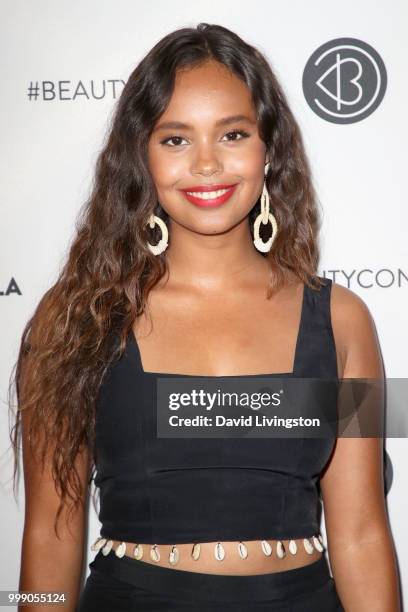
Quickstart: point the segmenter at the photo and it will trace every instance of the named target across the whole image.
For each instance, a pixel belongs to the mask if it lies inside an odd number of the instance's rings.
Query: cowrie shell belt
[[[122,558],[126,553],[127,542],[122,542],[113,549],[113,544],[114,540],[105,538],[100,536],[91,546],[91,550],[96,552],[101,551],[104,556],[108,555],[114,549],[116,557]],[[148,545],[140,543],[130,545],[133,546],[132,556],[140,561],[147,550],[151,559],[155,562],[159,562],[161,558],[159,544]],[[324,550],[323,539],[320,533],[303,539],[302,543],[305,550],[308,554],[313,554],[314,550],[321,552]],[[224,561],[226,554],[225,549],[220,541],[214,544],[214,557],[219,561]],[[180,557],[179,551],[175,543],[171,548],[168,560],[171,565],[176,565]],[[283,541],[277,540],[275,546],[275,554],[279,559],[283,559],[287,553]],[[268,540],[261,540],[260,546],[264,555],[270,557],[273,553],[273,546]],[[237,553],[242,560],[248,558],[248,549],[244,542],[240,541],[237,544]],[[197,561],[200,557],[201,547],[200,543],[193,543],[190,554],[193,559]],[[292,539],[288,545],[288,552],[293,555],[297,555],[298,547],[296,541]]]

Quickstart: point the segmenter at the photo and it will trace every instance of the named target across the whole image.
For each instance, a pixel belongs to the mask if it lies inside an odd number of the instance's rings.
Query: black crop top
[[[165,544],[223,541],[306,538],[318,532],[320,504],[318,486],[319,477],[333,450],[335,438],[201,438],[159,438],[156,434],[156,378],[162,374],[143,371],[140,352],[134,334],[130,332],[125,353],[111,365],[100,388],[96,406],[95,485],[100,488],[99,517],[102,537],[120,541]],[[327,284],[317,291],[304,286],[301,317],[296,346],[294,371],[290,373],[275,373],[269,376],[338,379],[336,351],[331,322],[330,307],[331,279],[324,279]]]

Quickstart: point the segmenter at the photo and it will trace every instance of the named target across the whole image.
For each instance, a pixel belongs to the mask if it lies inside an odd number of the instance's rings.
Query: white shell
[[[97,539],[91,547],[91,550],[94,551],[98,551],[106,544],[107,540],[107,539],[102,537],[98,537]]]
[[[198,560],[200,555],[200,552],[201,548],[200,543],[195,543],[192,550],[191,555],[194,560]]]
[[[246,545],[242,542],[240,542],[238,546],[238,550],[239,554],[242,559],[246,559],[248,555],[248,550]]]
[[[225,552],[224,548],[220,542],[218,542],[215,546],[214,551],[216,560],[222,561],[225,557]]]
[[[312,540],[315,548],[316,548],[317,551],[321,552],[324,550],[323,546],[318,538],[319,537],[313,536]]]
[[[153,561],[158,562],[160,559],[160,553],[158,548],[156,544],[155,544],[151,546],[150,552],[150,556]]]
[[[262,540],[261,545],[263,551],[266,556],[270,556],[272,553],[272,548],[268,541],[264,540]]]
[[[113,545],[113,540],[108,540],[102,549],[102,554],[105,556],[107,556],[111,550]]]
[[[120,558],[124,556],[126,551],[126,544],[125,542],[121,542],[118,547],[117,547],[115,552],[116,556]]]
[[[179,559],[179,552],[175,545],[172,548],[170,553],[169,554],[169,562],[173,565],[177,564],[177,563]]]
[[[290,540],[289,545],[288,547],[291,554],[294,555],[297,553],[297,545],[295,540]]]
[[[142,544],[137,544],[134,549],[133,554],[133,555],[135,558],[135,559],[139,560],[142,558],[143,554],[143,548]]]
[[[314,548],[308,538],[304,538],[303,541],[304,547],[307,553],[309,554],[313,554],[314,550]]]
[[[282,559],[285,555],[286,553],[285,548],[282,541],[278,541],[277,544],[276,548],[277,556]]]

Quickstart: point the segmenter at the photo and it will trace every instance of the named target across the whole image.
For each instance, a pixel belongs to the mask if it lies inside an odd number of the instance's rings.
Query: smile
[[[227,202],[234,192],[237,185],[232,185],[231,187],[210,191],[191,191],[181,190],[184,196],[192,203],[198,206],[203,207],[212,207],[221,205]]]

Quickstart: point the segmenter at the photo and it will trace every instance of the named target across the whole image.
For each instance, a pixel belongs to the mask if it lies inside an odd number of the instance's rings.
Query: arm
[[[87,484],[89,477],[89,462],[88,451],[77,455],[76,466],[80,476],[84,503],[75,514],[71,513],[68,530],[66,522],[66,506],[62,512],[58,527],[59,539],[54,532],[54,522],[60,499],[56,491],[48,464],[42,472],[38,459],[30,452],[27,437],[29,422],[29,413],[22,410],[22,436],[25,494],[25,516],[21,555],[21,564],[19,590],[38,592],[50,591],[55,592],[64,592],[68,595],[65,605],[43,605],[23,606],[18,609],[25,612],[40,612],[55,609],[74,612],[77,604],[83,562],[85,523],[85,511],[88,491]],[[28,361],[23,368],[31,367]]]
[[[396,563],[392,538],[386,512],[383,476],[383,440],[376,438],[345,438],[338,438],[331,461],[320,481],[324,508],[329,558],[338,593],[346,612],[400,612],[399,590]],[[383,381],[383,370],[379,347],[372,318],[367,307],[359,297],[347,289],[333,283],[331,304],[333,329],[343,368],[342,378],[373,378]]]

